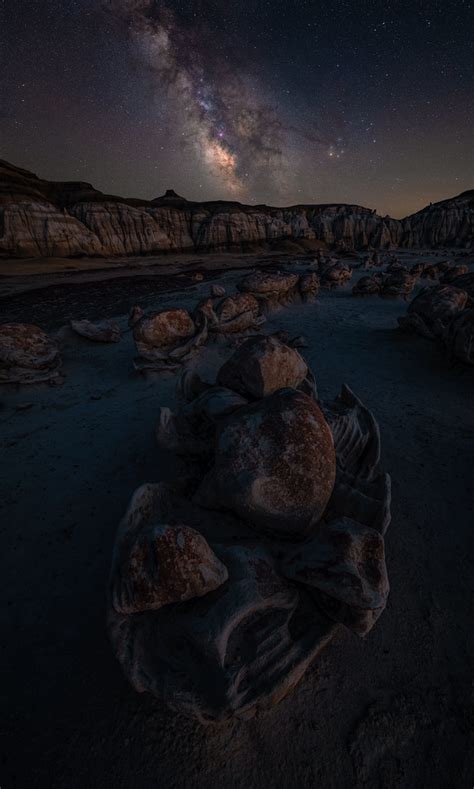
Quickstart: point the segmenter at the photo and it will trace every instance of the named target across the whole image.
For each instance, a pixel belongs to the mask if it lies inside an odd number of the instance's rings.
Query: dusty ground
[[[345,380],[375,413],[382,431],[384,467],[393,477],[393,519],[386,540],[391,592],[388,607],[374,630],[364,640],[343,632],[315,664],[289,698],[256,720],[205,728],[135,693],[126,683],[108,645],[104,625],[104,595],[115,528],[134,489],[143,482],[172,477],[173,469],[163,463],[152,432],[159,405],[173,405],[174,378],[143,379],[130,366],[134,351],[130,333],[117,346],[99,346],[71,336],[64,350],[65,383],[62,388],[34,388],[1,392],[2,494],[0,498],[2,603],[1,646],[2,673],[0,787],[197,787],[276,787],[280,789],[360,787],[473,787],[473,615],[472,606],[474,495],[473,465],[474,427],[473,394],[474,371],[451,365],[436,344],[398,332],[395,318],[406,311],[406,303],[375,298],[353,299],[348,288],[321,295],[316,305],[292,307],[273,314],[268,327],[306,335],[310,345],[303,352],[315,374],[322,398],[336,394]],[[149,274],[140,278],[130,276],[101,288],[98,282],[62,282],[41,291],[21,286],[0,302],[3,319],[34,320],[53,330],[70,317],[116,316],[125,327],[125,313],[135,301],[145,306],[192,305],[209,290],[208,282],[161,280]],[[220,344],[204,351],[192,363],[209,377],[230,351]],[[232,288],[239,274],[230,270],[213,278]]]

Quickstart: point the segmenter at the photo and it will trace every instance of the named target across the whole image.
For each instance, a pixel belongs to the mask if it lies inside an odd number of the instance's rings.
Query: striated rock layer
[[[356,205],[343,204],[299,205],[286,208],[276,208],[263,205],[251,206],[222,201],[199,203],[188,201],[169,190],[164,196],[151,201],[106,195],[83,182],[49,182],[4,161],[0,161],[0,255],[14,257],[47,257],[136,255],[174,251],[249,251],[277,243],[299,244],[295,250],[320,243],[342,250],[373,248],[441,246],[473,247],[474,241],[474,191],[465,192],[457,197],[434,204],[403,220],[379,216],[373,210]]]

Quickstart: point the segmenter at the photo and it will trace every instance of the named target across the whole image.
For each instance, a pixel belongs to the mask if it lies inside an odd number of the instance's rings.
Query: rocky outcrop
[[[163,196],[154,200],[143,200],[106,195],[84,182],[49,182],[0,160],[0,255],[11,257],[48,257],[137,255],[175,251],[250,251],[288,242],[299,244],[301,249],[320,243],[341,250],[406,246],[472,246],[474,235],[474,191],[466,192],[455,198],[432,205],[401,221],[380,216],[373,210],[355,205],[300,205],[284,208],[253,206],[221,201],[198,203],[185,200],[170,190]]]

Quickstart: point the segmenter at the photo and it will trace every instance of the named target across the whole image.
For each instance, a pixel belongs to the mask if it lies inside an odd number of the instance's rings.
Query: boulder
[[[340,286],[352,278],[352,271],[347,264],[339,261],[331,260],[323,266],[320,266],[321,287],[326,288],[331,288]]]
[[[121,528],[120,536],[116,545],[111,580],[111,599],[115,611],[124,614],[136,614],[205,595],[221,586],[227,580],[228,574],[226,567],[216,556],[201,533],[185,525],[172,525],[153,522],[153,504],[149,504],[156,486],[144,485],[135,492]]]
[[[379,295],[381,287],[381,277],[377,275],[373,275],[371,276],[364,276],[359,279],[352,289],[353,296]]]
[[[256,272],[246,276],[237,284],[240,291],[251,293],[258,298],[266,298],[272,296],[285,294],[297,285],[298,279],[298,275],[293,273],[279,272]]]
[[[212,329],[223,334],[232,333],[237,333],[251,329],[257,328],[264,322],[264,318],[260,314],[260,308],[257,299],[252,295],[248,293],[239,293],[227,297],[220,302],[215,309],[215,313],[217,317],[217,324]]]
[[[304,585],[314,595],[319,607],[332,619],[343,624],[361,636],[366,634],[373,626],[385,607],[389,590],[389,584],[385,562],[384,541],[382,535],[375,530],[348,518],[341,518],[324,524],[315,537],[287,554],[282,561],[281,568],[284,575],[293,582]]]
[[[383,278],[381,289],[381,295],[384,297],[402,297],[406,299],[411,293],[416,283],[416,277],[412,276],[410,272],[406,270],[401,270],[386,274]]]
[[[195,326],[191,317],[187,311],[181,308],[176,308],[145,315],[134,325],[133,330],[134,338],[137,344],[141,344],[162,349],[171,348],[182,341],[190,338],[195,332]]]
[[[283,389],[253,404],[240,409],[226,420],[217,434],[214,465],[201,484],[195,497],[195,502],[211,509],[229,509],[256,528],[277,537],[301,538],[315,531],[329,500],[334,486],[336,471],[336,459],[332,435],[321,410],[314,400],[305,394],[291,389]]]
[[[455,287],[464,291],[468,294],[468,306],[474,306],[474,271],[457,276],[451,283],[451,286]]]
[[[454,287],[446,285],[438,285],[431,287],[425,288],[413,299],[408,308],[406,316],[398,318],[398,323],[402,329],[415,332],[430,339],[443,334],[445,328],[456,314],[465,307],[468,297],[466,292]]]
[[[71,328],[78,334],[92,341],[104,343],[115,343],[120,341],[121,337],[121,333],[120,328],[117,322],[112,320],[104,320],[94,323],[84,319],[70,322]]]
[[[18,323],[0,324],[0,383],[31,383],[52,381],[59,378],[60,373],[61,359],[58,347],[55,341],[36,325]]]
[[[299,353],[272,336],[268,337],[258,336],[245,341],[224,364],[219,371],[217,380],[220,385],[233,390],[246,397],[260,399],[280,389],[288,387],[297,388],[306,378],[308,371],[307,365]]]

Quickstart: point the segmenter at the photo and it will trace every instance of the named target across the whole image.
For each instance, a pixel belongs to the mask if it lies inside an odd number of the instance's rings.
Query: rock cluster
[[[108,627],[113,649],[134,689],[148,693],[203,722],[252,717],[259,709],[275,704],[291,690],[336,631],[339,622],[361,636],[367,634],[385,607],[389,589],[382,538],[390,522],[390,477],[379,472],[380,436],[374,417],[346,386],[334,402],[318,402],[312,374],[301,356],[274,336],[249,338],[219,370],[215,384],[206,383],[190,370],[179,378],[177,414],[161,408],[157,432],[161,446],[198,457],[190,477],[174,484],[143,485],[135,494],[117,533],[109,586]]]

